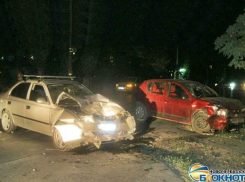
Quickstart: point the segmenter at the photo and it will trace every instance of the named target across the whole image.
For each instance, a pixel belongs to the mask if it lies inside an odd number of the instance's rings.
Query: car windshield
[[[184,84],[193,96],[197,98],[213,97],[218,97],[218,95],[214,90],[207,86],[203,85],[199,83],[186,83]]]
[[[64,92],[72,96],[81,97],[79,98],[84,98],[84,96],[88,95],[92,95],[93,93],[87,88],[83,85],[76,83],[60,83],[56,84],[48,84],[47,86],[49,90],[53,103],[56,103],[58,96],[63,92]]]

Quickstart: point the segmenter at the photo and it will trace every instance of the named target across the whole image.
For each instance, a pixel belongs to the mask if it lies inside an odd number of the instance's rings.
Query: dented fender
[[[211,106],[207,105],[199,109],[195,110],[195,113],[194,111],[193,116],[197,113],[201,111],[202,111],[207,114],[208,118],[207,119],[208,124],[209,124],[211,129],[220,130],[225,130],[227,128],[228,124],[228,120],[226,116],[217,115]]]
[[[213,115],[209,117],[207,121],[212,129],[221,130],[225,130],[228,124],[227,118],[225,116]]]

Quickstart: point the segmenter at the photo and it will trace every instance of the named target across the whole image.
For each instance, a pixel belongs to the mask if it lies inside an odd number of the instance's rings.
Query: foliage
[[[150,50],[150,54],[148,54],[147,59],[152,68],[156,71],[154,72],[161,73],[167,70],[167,66],[170,62],[171,61],[167,54],[165,52],[158,49],[154,50]]]
[[[171,60],[168,54],[162,46],[155,46],[153,45],[148,47],[144,46],[141,46],[135,47],[135,49],[133,53],[134,57],[136,57],[141,60],[141,64],[152,69],[155,73],[160,74],[161,74],[166,71],[167,71],[167,67]]]
[[[245,55],[245,13],[238,17],[235,24],[229,26],[225,34],[224,34],[220,37],[217,38],[215,42],[215,49],[217,50],[229,59],[231,59],[231,61],[228,66],[233,66],[236,68],[241,68],[245,69],[245,59],[244,61]]]

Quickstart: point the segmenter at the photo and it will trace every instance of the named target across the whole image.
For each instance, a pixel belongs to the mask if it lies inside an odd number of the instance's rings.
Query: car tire
[[[149,116],[148,112],[144,104],[140,102],[136,102],[135,109],[135,117],[137,121],[145,122],[148,118]]]
[[[9,111],[5,110],[4,112],[3,110],[2,116],[1,123],[3,131],[7,132],[8,133],[15,131],[17,128],[17,127],[13,122],[12,116],[11,115]]]
[[[55,128],[54,127],[53,136],[53,143],[56,148],[61,151],[68,151],[74,149],[69,145],[64,143],[62,139],[62,137],[59,131]]]
[[[196,113],[195,113],[193,117],[192,118],[192,129],[197,132],[200,133],[206,133],[210,132],[211,129],[209,123],[207,122],[208,116],[204,111],[200,111]]]

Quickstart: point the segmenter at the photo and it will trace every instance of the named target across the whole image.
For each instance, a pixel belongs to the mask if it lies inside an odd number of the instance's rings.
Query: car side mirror
[[[44,97],[38,97],[36,101],[37,103],[42,104],[48,104],[48,103]]]

